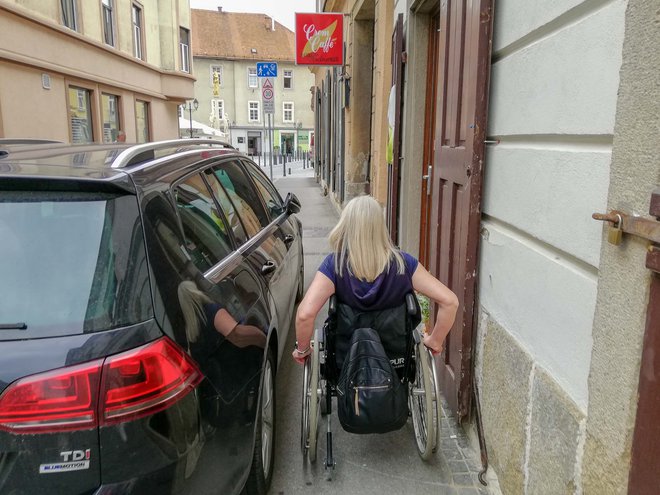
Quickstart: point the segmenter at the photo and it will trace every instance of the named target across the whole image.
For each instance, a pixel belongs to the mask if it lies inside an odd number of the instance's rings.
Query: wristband
[[[296,352],[300,355],[303,355],[307,353],[311,350],[311,341],[310,343],[306,349],[300,350],[298,347],[298,342],[295,343],[295,348]]]

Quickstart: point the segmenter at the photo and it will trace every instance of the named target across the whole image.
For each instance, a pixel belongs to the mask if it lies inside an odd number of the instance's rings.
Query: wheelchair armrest
[[[328,311],[328,315],[331,316],[335,314],[336,312],[337,306],[336,295],[333,294],[330,298],[329,300]]]
[[[407,313],[412,316],[416,315],[417,313],[417,302],[415,297],[416,296],[411,293],[407,293],[409,294],[406,294],[406,305]]]

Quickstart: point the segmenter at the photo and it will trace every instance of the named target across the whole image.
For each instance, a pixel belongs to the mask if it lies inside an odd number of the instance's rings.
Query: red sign
[[[300,65],[343,65],[343,13],[296,13],[296,63]]]

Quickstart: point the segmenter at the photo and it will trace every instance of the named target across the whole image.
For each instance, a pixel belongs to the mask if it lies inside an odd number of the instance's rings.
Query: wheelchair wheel
[[[308,456],[311,463],[316,462],[317,443],[319,424],[320,401],[319,386],[319,350],[317,345],[312,340],[312,352],[305,362],[303,372],[302,405],[301,428],[301,446],[303,454]]]
[[[437,438],[438,420],[435,381],[433,372],[434,362],[431,353],[421,341],[415,345],[415,357],[416,369],[414,382],[410,384],[409,402],[418,453],[423,460],[428,460],[435,451],[437,446]]]

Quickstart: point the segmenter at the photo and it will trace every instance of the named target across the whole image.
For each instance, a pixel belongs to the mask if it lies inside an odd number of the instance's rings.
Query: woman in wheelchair
[[[378,421],[376,410],[395,407],[378,403],[377,394],[383,386],[373,384],[374,375],[386,377],[387,370],[370,370],[370,376],[358,376],[350,369],[353,357],[372,353],[371,363],[382,362],[378,354],[383,347],[399,378],[405,389],[405,399],[412,414],[419,452],[425,459],[436,450],[438,407],[435,373],[432,356],[441,353],[443,342],[453,324],[458,306],[458,300],[454,293],[433,276],[411,255],[397,249],[390,240],[380,204],[370,196],[360,196],[347,203],[337,224],[328,237],[333,251],[323,261],[298,308],[296,322],[297,343],[292,355],[297,362],[305,365],[305,382],[303,392],[303,449],[314,462],[316,453],[317,406],[329,413],[332,396],[337,396],[340,420],[344,429],[357,433],[385,432],[402,427],[401,421],[369,429],[364,421]],[[431,333],[421,337],[412,328],[393,330],[399,337],[399,353],[392,350],[396,346],[387,335],[388,329],[357,328],[385,320],[403,321],[386,313],[401,307],[409,316],[410,327],[419,323],[419,308],[413,290],[423,294],[437,304],[436,320]],[[315,318],[325,304],[334,294],[329,317],[324,328],[313,335]],[[330,422],[328,417],[328,456],[325,466],[332,466]],[[347,405],[342,418],[342,398]],[[369,401],[375,404],[370,410]]]

